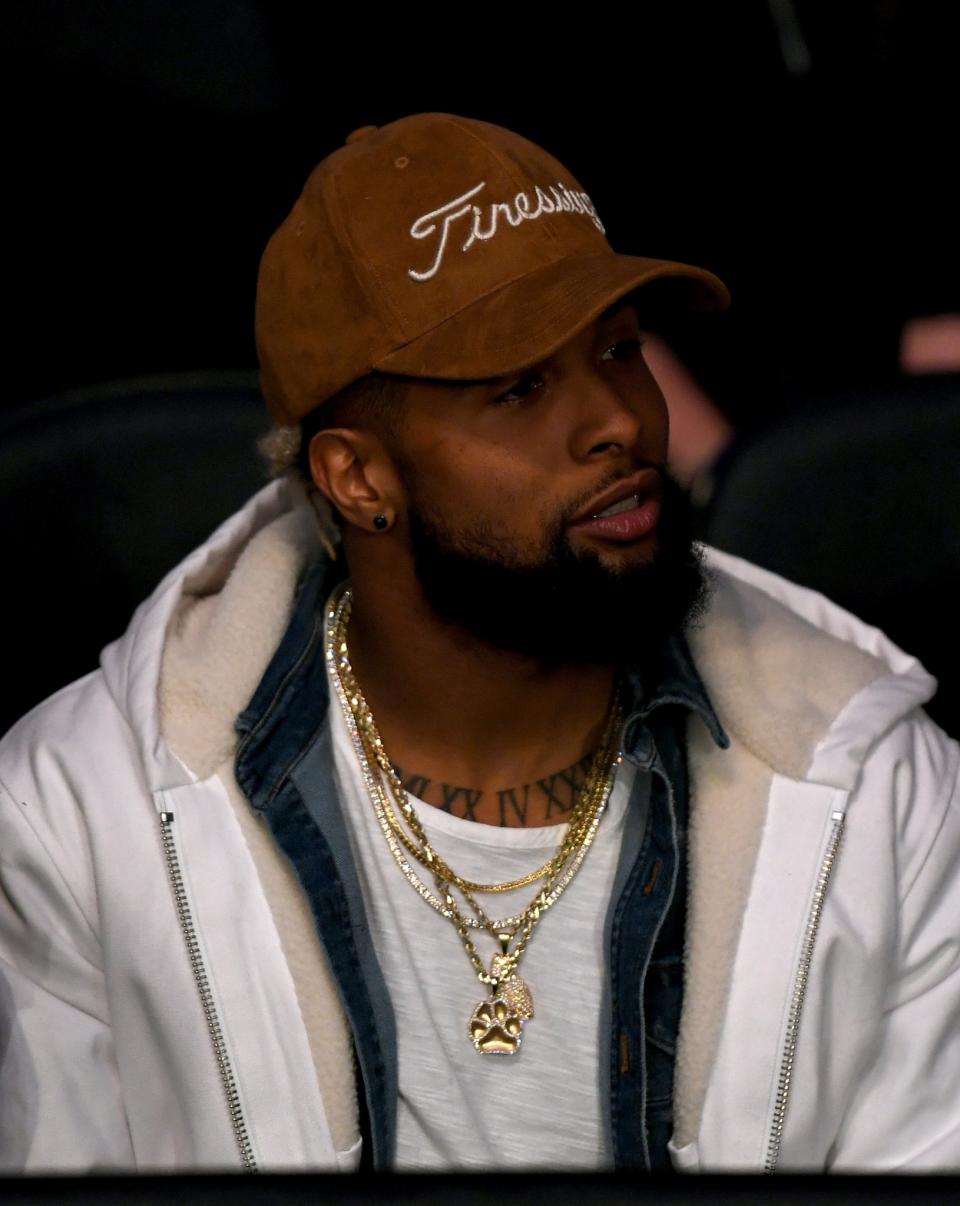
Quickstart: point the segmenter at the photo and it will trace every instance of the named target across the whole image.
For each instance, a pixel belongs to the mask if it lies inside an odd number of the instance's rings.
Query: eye
[[[529,372],[520,377],[509,389],[494,399],[495,404],[506,407],[519,405],[526,400],[543,385],[543,379],[539,373]]]
[[[642,340],[634,337],[620,340],[608,347],[601,357],[602,360],[632,360],[641,355]]]

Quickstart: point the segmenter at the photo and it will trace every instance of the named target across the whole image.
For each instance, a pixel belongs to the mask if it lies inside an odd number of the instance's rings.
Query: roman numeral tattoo
[[[432,780],[427,777],[415,774],[407,776],[399,767],[393,766],[401,783],[407,793],[419,799],[425,800]]]
[[[549,820],[555,812],[569,813],[573,808],[585,783],[593,755],[589,755],[573,766],[537,781],[537,787],[545,797],[546,818]]]
[[[501,826],[518,825],[525,826],[531,817],[531,823],[538,824],[572,812],[587,779],[593,756],[589,754],[574,765],[529,784],[496,791],[496,821],[488,820]],[[426,776],[407,773],[395,766],[398,777],[407,792],[459,818],[473,821],[487,797],[483,790],[436,782]]]
[[[510,822],[508,818],[511,814],[516,817],[521,826],[526,824],[530,785],[525,785],[520,788],[512,788],[497,791],[499,807],[499,824],[506,827]]]
[[[467,820],[475,820],[476,809],[483,794],[482,790],[441,784],[442,799],[439,806],[445,811]]]

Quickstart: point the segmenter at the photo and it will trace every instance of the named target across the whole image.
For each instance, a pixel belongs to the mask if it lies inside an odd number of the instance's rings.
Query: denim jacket
[[[667,642],[657,680],[646,685],[634,669],[622,667],[623,753],[637,768],[605,925],[608,982],[602,1019],[606,1057],[599,1071],[600,1092],[607,1105],[608,1149],[600,1162],[619,1169],[668,1169],[667,1143],[672,1129],[673,1068],[682,996],[682,968],[686,889],[686,830],[688,783],[684,732],[688,713],[697,712],[720,747],[728,745],[682,636]],[[292,864],[308,899],[351,1028],[363,1090],[359,1094],[365,1166],[390,1170],[394,1161],[398,1088],[397,1040],[390,995],[374,951],[335,781],[323,636],[324,603],[335,582],[336,568],[320,559],[305,572],[288,628],[248,707],[237,718],[236,779],[255,810],[265,818],[276,841]]]

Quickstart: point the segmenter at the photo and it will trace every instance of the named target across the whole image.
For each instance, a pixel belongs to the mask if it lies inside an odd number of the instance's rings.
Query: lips
[[[647,499],[660,497],[661,489],[661,481],[659,472],[651,468],[647,468],[621,479],[589,502],[574,518],[573,523],[575,525],[593,520],[613,506],[634,497],[641,503]]]
[[[659,521],[661,506],[661,480],[659,472],[653,469],[645,469],[619,481],[595,498],[582,510],[570,526],[581,532],[618,543],[626,543],[639,539],[653,531]]]

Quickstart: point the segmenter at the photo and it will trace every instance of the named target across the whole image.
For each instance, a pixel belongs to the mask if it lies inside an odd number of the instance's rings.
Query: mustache
[[[590,489],[586,491],[565,510],[565,516],[570,519],[577,515],[592,499],[612,488],[619,482],[624,480],[645,469],[651,469],[659,474],[661,485],[668,474],[666,463],[644,460],[637,460],[629,465],[614,470],[594,484]]]
[[[597,482],[588,490],[566,507],[555,527],[555,533],[566,529],[592,500],[613,487],[618,483],[645,469],[652,469],[658,474],[660,487],[664,487],[671,479],[666,463],[647,460],[637,460],[629,465],[615,469]]]

